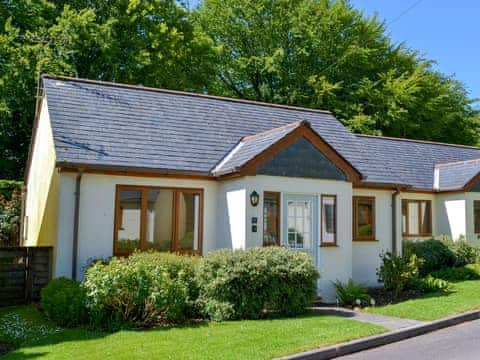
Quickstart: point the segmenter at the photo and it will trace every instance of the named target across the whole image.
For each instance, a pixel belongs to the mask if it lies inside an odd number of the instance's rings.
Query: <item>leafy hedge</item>
[[[0,246],[13,246],[18,245],[20,223],[21,201],[21,192],[22,182],[7,180],[0,180]]]
[[[51,281],[46,287],[41,290],[41,303],[47,317],[59,325],[67,327],[74,327],[87,322],[87,315],[85,291],[81,284],[73,280],[62,278],[58,278]]]
[[[84,283],[87,299],[87,305],[93,325],[100,328],[115,329],[126,325],[147,326],[163,322],[171,323],[184,321],[195,316],[195,304],[198,294],[198,289],[195,280],[195,258],[164,253],[136,253],[128,258],[114,258],[107,264],[100,262],[95,263],[88,269]]]
[[[462,240],[454,241],[447,239],[432,239],[434,238],[423,241],[409,241],[404,243],[404,253],[408,255],[410,254],[414,254],[419,258],[423,259],[422,265],[420,263],[419,270],[421,275],[425,276],[431,273],[445,268],[458,267],[464,266],[470,263],[474,263],[478,261],[480,256],[480,251],[477,246],[469,244]]]
[[[256,319],[272,315],[282,315],[289,316],[298,314],[303,312],[316,296],[316,282],[319,275],[309,255],[302,253],[289,251],[283,248],[274,247],[232,251],[225,250],[208,253],[201,262],[197,275],[197,279],[200,291],[199,303],[203,312],[213,320],[242,319]]]

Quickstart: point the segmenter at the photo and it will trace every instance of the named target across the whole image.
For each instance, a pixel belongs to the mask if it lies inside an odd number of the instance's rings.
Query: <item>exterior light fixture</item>
[[[259,194],[255,191],[253,191],[250,195],[250,201],[252,206],[255,207],[259,204]]]

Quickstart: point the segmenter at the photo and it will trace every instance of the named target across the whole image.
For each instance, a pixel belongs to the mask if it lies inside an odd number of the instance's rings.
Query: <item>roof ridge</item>
[[[310,126],[309,122],[305,120],[302,120],[284,125],[274,128],[258,133],[242,137],[241,142],[247,141],[248,140],[252,140],[268,135],[290,128],[295,129],[302,126]]]
[[[474,163],[479,163],[480,165],[480,158],[476,159],[472,159],[460,161],[443,163],[439,163],[435,164],[435,168],[441,168],[453,166],[458,165],[464,165]]]
[[[472,149],[480,151],[480,147],[474,146],[465,145],[440,142],[425,140],[416,139],[402,138],[383,136],[372,135],[362,134],[353,134],[358,137],[374,138],[391,140],[396,141],[401,141],[419,143],[435,145],[447,146]]]
[[[131,89],[134,90],[139,90],[162,93],[195,97],[224,101],[269,107],[308,112],[328,114],[333,114],[327,110],[309,108],[290,105],[271,103],[253,100],[242,99],[220,96],[184,91],[142,86],[143,85],[136,85],[89,79],[64,76],[60,75],[42,74],[41,77],[42,79],[46,78],[50,79],[68,81],[79,82],[98,85]]]

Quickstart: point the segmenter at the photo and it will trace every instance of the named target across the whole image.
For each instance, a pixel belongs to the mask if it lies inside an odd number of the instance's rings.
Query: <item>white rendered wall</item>
[[[83,275],[84,267],[89,259],[94,258],[113,256],[113,245],[116,185],[158,186],[184,188],[198,188],[204,190],[204,206],[203,247],[203,253],[216,248],[216,234],[217,192],[218,184],[214,181],[162,178],[102,175],[86,173],[82,176],[79,219],[77,274],[79,278]],[[61,175],[59,219],[57,232],[58,236],[55,261],[55,276],[71,276],[73,225],[73,217],[75,182],[76,174],[62,173]]]
[[[335,292],[331,282],[337,280],[344,282],[352,277],[352,183],[340,181],[312,179],[299,178],[277,177],[259,175],[245,178],[242,184],[246,190],[247,201],[246,208],[246,237],[247,247],[262,246],[263,216],[263,191],[281,192],[283,201],[284,194],[316,195],[327,194],[337,196],[337,247],[320,247],[320,238],[314,239],[313,246],[317,246],[317,262],[321,277],[319,281],[319,294],[326,301],[335,301]],[[256,207],[250,206],[249,195],[254,190],[260,194],[260,204]],[[258,219],[257,232],[252,232],[251,223],[252,216]],[[319,211],[319,218],[317,223],[320,224],[321,211]]]
[[[435,231],[435,235],[444,235],[449,237],[454,240],[458,240],[460,236],[466,236],[466,206],[465,193],[454,193],[452,194],[440,194],[436,195],[436,215],[437,225]]]
[[[467,241],[476,245],[480,246],[480,234],[475,234],[474,229],[474,219],[473,214],[474,210],[473,205],[474,200],[480,201],[480,192],[470,192],[465,194],[466,200],[466,237]]]
[[[353,246],[352,250],[353,254],[353,279],[355,282],[362,283],[368,286],[382,286],[378,282],[376,272],[381,264],[380,253],[392,250],[392,195],[393,191],[387,190],[354,189],[353,196],[366,196],[375,198],[375,241],[352,241]]]

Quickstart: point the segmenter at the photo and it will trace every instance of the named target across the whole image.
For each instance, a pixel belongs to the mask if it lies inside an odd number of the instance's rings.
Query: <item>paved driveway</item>
[[[447,360],[480,360],[480,320],[476,320],[471,322],[448,328],[393,344],[338,358],[342,360]]]

